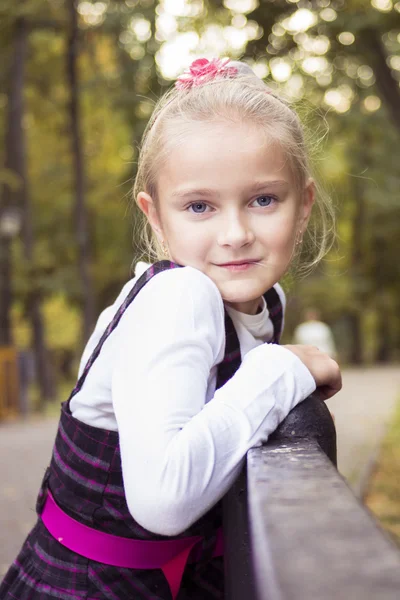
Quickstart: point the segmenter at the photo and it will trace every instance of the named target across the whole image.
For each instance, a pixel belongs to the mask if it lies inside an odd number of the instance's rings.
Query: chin
[[[245,280],[243,281],[225,282],[220,285],[216,284],[224,301],[230,303],[244,303],[254,301],[258,299],[270,288],[272,284],[266,287],[257,283],[252,284],[251,282]]]

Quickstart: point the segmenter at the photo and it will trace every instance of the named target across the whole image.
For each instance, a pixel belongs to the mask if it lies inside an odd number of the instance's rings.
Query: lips
[[[248,260],[233,261],[226,263],[215,264],[220,268],[224,269],[232,273],[246,271],[250,269],[260,261],[247,259]]]
[[[217,264],[217,266],[225,267],[232,266],[241,266],[250,264],[254,264],[259,261],[256,259],[246,259],[248,260],[229,261],[231,262]]]

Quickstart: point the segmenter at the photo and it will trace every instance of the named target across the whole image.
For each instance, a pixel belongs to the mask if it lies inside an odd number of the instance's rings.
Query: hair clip
[[[200,86],[213,80],[219,78],[227,78],[235,76],[239,70],[233,66],[227,66],[231,59],[213,59],[210,61],[205,58],[201,58],[192,62],[188,70],[176,80],[175,87],[180,90],[185,90]]]

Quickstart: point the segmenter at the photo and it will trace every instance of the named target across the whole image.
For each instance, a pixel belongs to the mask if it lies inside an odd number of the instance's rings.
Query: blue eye
[[[262,207],[267,207],[271,205],[275,200],[274,196],[267,195],[263,196],[257,197],[253,204],[257,202],[257,206]]]
[[[188,207],[190,211],[195,213],[197,214],[201,214],[205,212],[207,208],[207,204],[202,202],[197,202],[192,204]]]

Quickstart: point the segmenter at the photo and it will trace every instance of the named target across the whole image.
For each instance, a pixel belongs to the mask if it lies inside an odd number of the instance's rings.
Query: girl
[[[154,246],[167,260],[156,262],[124,287],[115,304],[102,313],[82,357],[79,381],[62,411],[50,467],[46,472],[37,504],[38,520],[0,588],[0,600],[97,599],[108,600],[158,599],[201,600],[223,598],[221,499],[236,478],[251,447],[264,443],[292,408],[318,388],[325,399],[341,388],[339,366],[328,356],[309,346],[278,346],[283,324],[284,293],[278,283],[297,253],[315,200],[300,123],[296,114],[241,62],[196,60],[156,108],[143,139],[134,195],[154,235]]]

